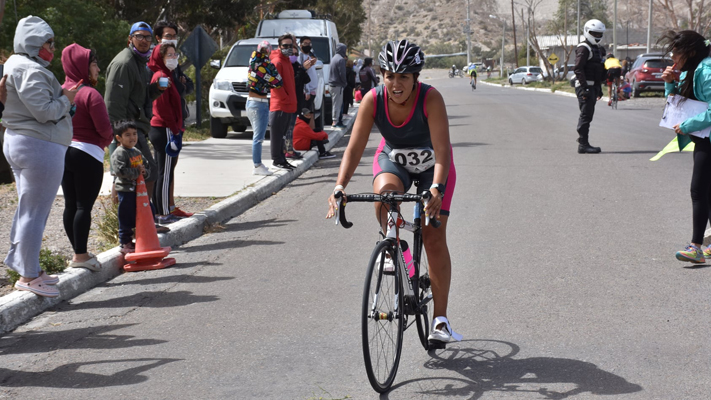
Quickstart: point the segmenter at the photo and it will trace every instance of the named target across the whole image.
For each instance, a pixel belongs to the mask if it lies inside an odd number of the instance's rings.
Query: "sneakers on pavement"
[[[700,248],[692,244],[690,244],[683,250],[678,251],[676,254],[676,258],[681,261],[685,261],[693,263],[704,263],[705,261],[704,253],[702,252]]]
[[[704,251],[703,249],[703,254],[705,259],[711,259],[711,247],[707,247]]]
[[[259,164],[258,166],[254,167],[253,171],[253,175],[255,175],[268,176],[274,174],[263,164]]]
[[[275,162],[273,162],[273,166],[280,169],[287,170],[292,170],[296,168],[296,167],[292,165],[285,161],[281,163]]]
[[[294,151],[292,152],[287,152],[285,155],[286,158],[292,159],[296,160],[303,159],[303,157],[300,152]]]
[[[29,291],[37,295],[45,297],[58,297],[60,293],[57,287],[46,283],[42,276],[40,276],[29,282],[21,282],[19,279],[14,285],[16,289],[24,291]]]
[[[96,258],[97,257],[93,257],[88,260],[81,262],[76,262],[72,261],[69,265],[70,268],[83,268],[87,269],[91,271],[100,271],[101,269],[101,265]],[[45,282],[47,282],[46,279]]]
[[[120,252],[124,254],[134,253],[135,251],[135,244],[133,243],[124,243],[126,244],[121,244],[120,248]]]
[[[171,214],[179,218],[186,218],[190,217],[194,215],[194,213],[186,212],[177,207],[175,207]]]
[[[336,156],[331,153],[327,151],[326,152],[319,154],[319,159],[326,159],[335,158]]]

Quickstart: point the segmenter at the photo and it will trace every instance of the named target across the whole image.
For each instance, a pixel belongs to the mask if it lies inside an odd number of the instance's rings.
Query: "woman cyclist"
[[[419,192],[429,189],[433,196],[425,209],[426,215],[434,216],[442,222],[440,228],[434,228],[430,225],[423,227],[423,240],[430,264],[430,274],[434,304],[434,317],[429,341],[446,342],[453,340],[461,340],[461,336],[453,331],[447,317],[447,307],[451,275],[451,261],[446,240],[446,229],[449,211],[456,180],[456,174],[453,162],[445,103],[440,93],[435,89],[418,81],[419,74],[424,65],[424,55],[420,48],[406,40],[388,42],[383,48],[379,56],[380,68],[384,78],[384,84],[373,89],[363,97],[348,146],[342,160],[334,192],[344,191],[361,159],[368,141],[373,125],[377,126],[383,137],[374,158],[373,169],[374,174],[373,192],[380,193],[390,191],[407,192],[416,180]],[[376,216],[385,230],[387,211],[379,203],[375,203]],[[335,215],[337,203],[333,194],[328,198],[329,208],[327,219]],[[420,154],[427,151],[435,157],[413,157],[409,154]],[[404,165],[393,160],[405,160]]]

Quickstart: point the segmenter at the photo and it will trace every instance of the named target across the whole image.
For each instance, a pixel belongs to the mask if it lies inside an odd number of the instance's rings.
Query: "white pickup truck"
[[[213,138],[226,138],[230,125],[237,132],[244,132],[250,124],[246,112],[246,103],[248,96],[248,80],[249,62],[251,55],[256,49],[258,44],[265,40],[269,41],[273,49],[277,48],[277,38],[254,38],[239,41],[233,45],[223,63],[219,62],[212,62],[211,66],[219,70],[210,88],[209,94],[210,129]],[[317,93],[314,101],[317,117],[323,119],[322,107],[326,82],[323,73],[323,62],[319,61],[315,66],[319,80]]]

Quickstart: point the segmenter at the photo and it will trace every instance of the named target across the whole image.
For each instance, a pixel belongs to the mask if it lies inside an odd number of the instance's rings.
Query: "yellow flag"
[[[653,157],[649,161],[656,161],[666,154],[672,152],[679,152],[679,148],[678,141],[677,137],[673,137],[675,138],[663,149]],[[694,143],[692,142],[687,145],[682,151],[694,151]]]

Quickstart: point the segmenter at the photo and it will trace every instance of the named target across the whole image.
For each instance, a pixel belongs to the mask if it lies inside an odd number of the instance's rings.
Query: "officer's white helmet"
[[[595,19],[591,19],[585,23],[584,28],[584,35],[585,39],[594,44],[599,44],[602,39],[603,35],[606,30],[605,25],[599,20]]]

